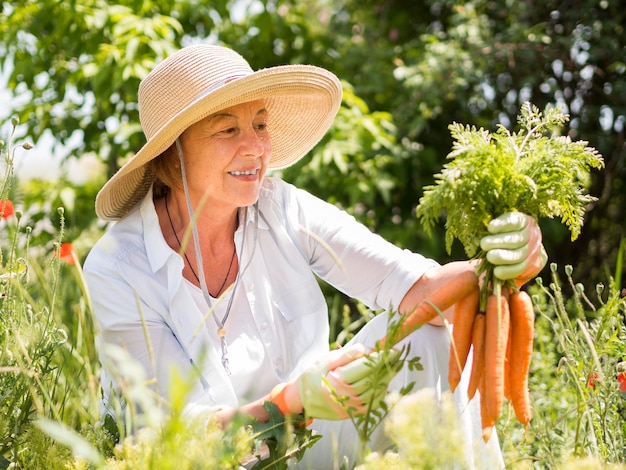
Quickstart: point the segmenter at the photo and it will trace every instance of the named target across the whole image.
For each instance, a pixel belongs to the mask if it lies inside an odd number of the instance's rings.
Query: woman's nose
[[[259,136],[255,128],[249,128],[244,134],[242,141],[241,150],[241,154],[245,156],[254,157],[258,157],[264,154],[265,148],[265,142],[266,138],[263,136]]]

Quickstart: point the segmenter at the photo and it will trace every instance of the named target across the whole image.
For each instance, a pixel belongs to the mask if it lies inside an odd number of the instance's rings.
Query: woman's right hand
[[[372,369],[377,366],[377,361],[383,360],[382,355],[374,353],[367,357],[364,345],[357,344],[331,351],[324,357],[318,360],[294,381],[277,386],[270,395],[270,401],[274,402],[284,414],[299,414],[304,412],[307,417],[328,420],[340,420],[348,418],[348,409],[354,410],[355,414],[365,412],[365,407],[371,400],[378,401],[383,399],[389,382],[399,371],[398,362],[399,352],[394,351],[387,357],[388,366],[377,384],[372,383]]]

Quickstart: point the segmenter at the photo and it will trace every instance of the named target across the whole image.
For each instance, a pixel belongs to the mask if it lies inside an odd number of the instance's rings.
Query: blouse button
[[[269,324],[267,322],[263,322],[260,326],[261,329],[264,330],[268,328]]]

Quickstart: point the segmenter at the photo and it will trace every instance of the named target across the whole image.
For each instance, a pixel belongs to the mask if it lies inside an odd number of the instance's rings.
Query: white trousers
[[[410,372],[406,366],[390,383],[389,390],[398,391],[411,382],[415,383],[414,391],[424,388],[433,388],[437,397],[441,397],[441,393],[449,389],[447,377],[449,354],[449,334],[445,327],[426,325],[413,333],[398,345],[410,342],[410,357],[419,357],[424,370]],[[466,393],[470,367],[466,367],[461,382],[453,394],[453,401],[458,412],[464,438],[465,460],[463,469],[504,468],[498,440],[495,429],[486,445],[482,440],[478,392],[469,404]],[[311,427],[323,436],[314,446],[306,451],[302,461],[292,468],[311,470],[329,470],[338,469],[345,457],[349,460],[351,469],[358,457],[359,439],[356,429],[350,420],[337,421],[315,420]],[[375,343],[385,335],[389,315],[383,313],[372,319],[350,342],[364,344],[368,349],[374,347]],[[384,423],[380,424],[367,446],[373,451],[384,452],[392,443],[383,431]]]

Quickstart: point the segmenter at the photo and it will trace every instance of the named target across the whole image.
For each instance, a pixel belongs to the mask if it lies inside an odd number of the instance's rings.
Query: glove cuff
[[[275,386],[270,393],[269,397],[269,401],[273,403],[285,417],[297,415],[304,416],[304,410],[298,413],[293,411],[288,404],[292,401],[288,399],[289,391],[289,387],[294,384],[290,383],[281,383]],[[301,422],[305,426],[310,425],[313,421],[312,417],[311,419]]]
[[[286,397],[287,383],[280,383],[273,388],[269,396],[269,400],[277,406],[281,413],[285,416],[292,414],[288,405]]]

